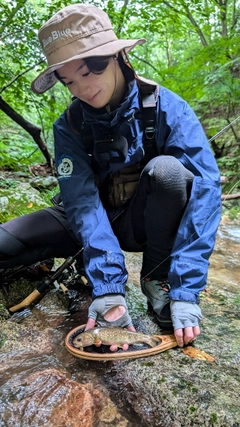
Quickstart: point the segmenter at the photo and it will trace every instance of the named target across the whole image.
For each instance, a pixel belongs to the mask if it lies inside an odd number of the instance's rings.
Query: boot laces
[[[159,290],[160,289],[161,289],[165,291],[167,293],[171,292],[170,291],[170,286],[168,282],[168,280],[161,280],[163,281],[158,281],[158,283],[160,286]]]
[[[168,280],[169,279],[164,279],[162,280],[158,280],[159,290],[162,290],[166,292],[167,293],[171,292],[170,291],[170,286]],[[149,282],[152,280],[149,278],[145,278],[146,283],[147,282]]]

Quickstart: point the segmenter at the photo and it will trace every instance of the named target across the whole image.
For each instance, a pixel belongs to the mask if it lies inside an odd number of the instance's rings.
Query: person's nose
[[[87,98],[91,92],[91,88],[90,86],[87,82],[79,81],[78,80],[76,88],[76,92],[75,94],[78,98],[83,99],[83,100]]]

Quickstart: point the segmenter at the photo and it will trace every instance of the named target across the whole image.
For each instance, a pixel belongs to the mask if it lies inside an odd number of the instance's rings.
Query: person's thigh
[[[59,219],[52,215],[48,209],[44,209],[33,213],[21,216],[1,225],[2,229],[3,228],[16,237],[25,245],[28,247],[32,247],[59,243],[64,242],[64,240],[69,238],[69,234],[66,229],[63,225],[61,221],[59,215]]]
[[[50,258],[65,258],[76,253],[81,245],[76,239],[67,223],[63,210],[54,210],[54,208],[50,208],[19,217],[8,222],[0,225],[0,268],[4,269],[13,267],[21,264],[28,265]],[[53,212],[56,216],[52,215]]]

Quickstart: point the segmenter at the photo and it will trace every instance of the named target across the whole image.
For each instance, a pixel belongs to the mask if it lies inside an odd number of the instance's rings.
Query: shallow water
[[[118,382],[119,397],[112,384],[118,362],[96,362],[76,359],[65,349],[64,340],[67,333],[76,326],[85,323],[90,297],[87,290],[81,299],[76,302],[71,314],[56,294],[47,296],[34,307],[16,314],[4,324],[3,336],[12,336],[1,348],[0,359],[0,427],[36,427],[44,425],[51,427],[100,427],[109,426],[125,427],[146,426],[150,424],[138,415],[136,410],[125,402],[121,403],[119,396],[131,386]],[[233,334],[239,332],[239,315],[240,299],[238,287],[240,283],[239,265],[240,233],[240,226],[228,224],[220,227],[214,252],[211,259],[211,265],[209,274],[210,292],[206,297],[214,300],[213,306],[205,306],[209,316],[209,323],[203,328],[202,341],[206,344],[209,336],[224,342],[224,334],[229,334],[229,322],[231,322]],[[130,314],[134,318],[145,314],[147,307],[146,301],[139,288],[139,275],[141,263],[141,254],[126,253],[126,260],[129,272],[129,279],[127,287],[127,298]],[[94,416],[87,419],[88,409],[81,415],[81,419],[77,420],[76,408],[80,409],[75,393],[78,386],[85,386],[84,392],[90,401],[96,390],[100,394],[93,400]],[[240,368],[240,350],[236,340],[236,349],[232,340],[230,351],[219,355],[219,360],[227,364],[231,357],[232,369]],[[232,310],[229,317],[228,309],[220,302],[228,297],[232,305],[236,304],[236,313]],[[222,325],[218,330],[218,319],[223,313],[226,309],[226,331]],[[70,411],[63,405],[71,399],[72,408]],[[219,289],[211,286],[211,282],[219,284]],[[61,414],[61,421],[56,416],[56,410]],[[146,359],[151,363],[151,359]]]

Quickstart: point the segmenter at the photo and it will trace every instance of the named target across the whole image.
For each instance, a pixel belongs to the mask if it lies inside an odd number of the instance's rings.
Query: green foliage
[[[233,206],[229,208],[228,207],[227,213],[230,220],[238,220],[239,222],[240,216],[240,206]]]
[[[44,161],[43,155],[32,139],[30,139],[29,135],[24,131],[16,125],[14,127],[14,123],[9,123],[9,119],[4,122],[2,119],[2,125],[0,131],[0,168],[8,168],[14,170],[27,170],[27,166],[31,164],[42,162]],[[0,116],[1,119],[1,113]]]
[[[120,38],[145,38],[148,42],[142,46],[137,46],[129,55],[131,62],[138,73],[154,80],[174,91],[188,101],[200,119],[209,138],[240,114],[240,87],[239,83],[240,69],[239,48],[240,44],[239,27],[239,3],[232,0],[225,2],[198,0],[144,0],[140,1],[90,0],[84,2],[101,7],[109,14],[115,30]],[[51,152],[53,152],[52,124],[65,108],[71,99],[67,90],[58,83],[52,90],[41,96],[34,95],[30,88],[31,82],[45,67],[44,57],[38,41],[37,32],[43,23],[61,8],[69,4],[66,0],[8,0],[0,4],[1,21],[0,26],[1,59],[0,68],[0,94],[11,107],[29,121],[42,128],[42,138]],[[0,145],[0,165],[17,168],[42,159],[38,149],[32,156],[36,146],[29,136],[22,132],[18,125],[8,123],[2,112],[1,116]],[[239,163],[240,159],[239,142],[240,120],[228,131],[216,140],[212,148],[217,153],[218,163],[222,173],[232,179],[239,177]]]

